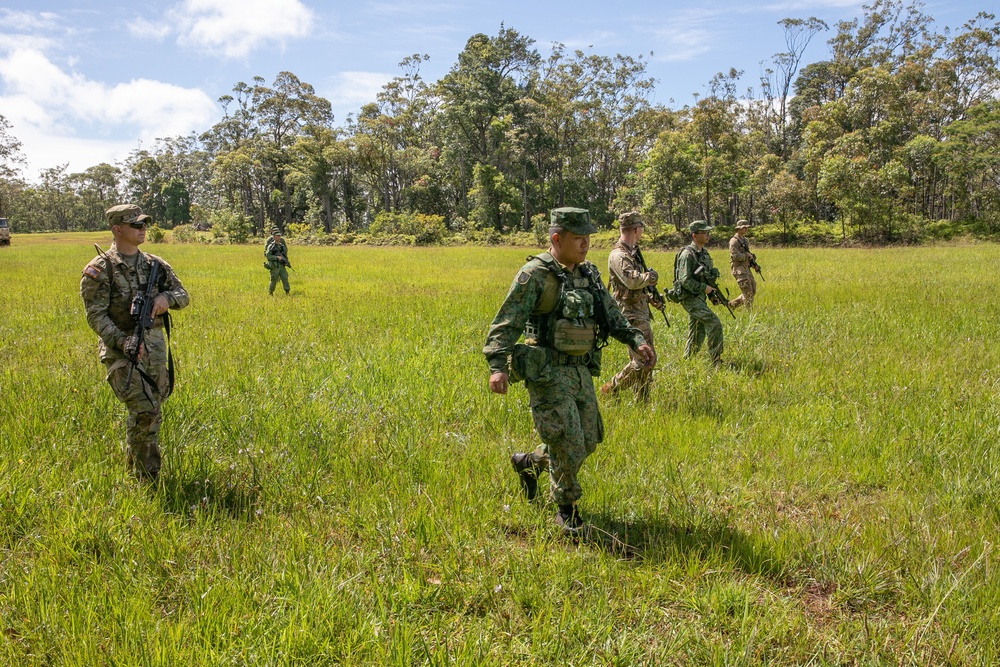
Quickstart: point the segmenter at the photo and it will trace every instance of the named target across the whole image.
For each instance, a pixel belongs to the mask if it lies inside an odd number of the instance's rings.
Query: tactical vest
[[[549,270],[547,281],[554,278],[557,282],[554,300],[548,293],[550,289],[545,289],[537,307],[529,316],[524,334],[526,344],[550,348],[571,356],[579,356],[587,354],[606,345],[607,322],[600,296],[600,281],[588,266],[581,265],[582,277],[575,277],[563,270],[556,261],[539,256],[533,256],[528,259],[535,259],[543,263]]]

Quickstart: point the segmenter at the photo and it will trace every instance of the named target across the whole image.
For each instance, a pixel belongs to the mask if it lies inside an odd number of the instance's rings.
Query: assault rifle
[[[750,252],[750,260],[749,264],[750,268],[754,270],[761,277],[762,281],[767,282],[763,277],[761,268],[756,260],[756,255]]]
[[[126,355],[130,363],[130,367],[125,386],[125,391],[129,389],[133,373],[138,367],[139,357],[144,341],[146,331],[153,327],[153,303],[156,296],[161,267],[160,262],[152,261],[145,290],[141,293],[134,296],[130,306],[130,312],[135,322],[135,329],[127,345]],[[140,376],[156,390],[156,386],[143,370],[139,369]]]
[[[671,326],[665,312],[665,298],[659,291],[655,285],[649,285],[644,288],[644,291],[652,302],[654,307],[660,312],[668,328]],[[646,264],[642,255],[641,251],[637,246],[635,251],[637,259],[644,270],[649,271],[650,269]]]
[[[729,294],[727,289],[724,294],[718,284],[715,276],[699,276],[704,270],[704,265],[699,265],[693,274],[702,278],[707,284],[713,288],[713,291],[706,296],[713,305],[724,305],[734,319],[737,319],[734,312],[728,301]],[[723,296],[725,293],[725,299]]]

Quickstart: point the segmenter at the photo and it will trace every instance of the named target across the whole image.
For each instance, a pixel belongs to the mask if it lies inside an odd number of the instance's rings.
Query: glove
[[[653,286],[657,284],[658,280],[658,275],[656,271],[652,269],[648,269],[646,273],[646,279],[649,283],[649,285]]]

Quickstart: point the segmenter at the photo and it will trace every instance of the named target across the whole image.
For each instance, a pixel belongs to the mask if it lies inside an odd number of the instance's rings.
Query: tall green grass
[[[549,505],[523,502],[507,456],[536,445],[522,386],[502,397],[489,394],[481,348],[487,326],[528,249],[292,247],[292,297],[269,296],[260,247],[149,245],[172,264],[191,294],[191,306],[175,315],[173,334],[179,385],[164,409],[165,468],[156,488],[136,483],[124,472],[124,411],[107,388],[78,294],[80,271],[107,235],[17,236],[0,260],[0,664],[24,665],[611,664],[699,665],[996,664],[1000,658],[1000,588],[995,549],[1000,491],[997,298],[999,248],[993,245],[879,250],[761,250],[764,273],[754,312],[723,317],[729,368],[711,371],[705,359],[681,360],[687,316],[671,306],[671,329],[654,322],[659,364],[650,404],[601,399],[608,437],[583,468],[581,511],[595,529],[581,541],[558,535]],[[625,349],[614,343],[605,353],[605,379],[626,362]],[[673,254],[648,252],[646,260],[666,275]],[[606,250],[591,256],[603,268]]]

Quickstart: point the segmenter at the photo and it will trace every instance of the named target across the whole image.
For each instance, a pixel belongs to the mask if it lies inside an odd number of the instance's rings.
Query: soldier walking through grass
[[[650,306],[661,309],[664,305],[648,292],[657,284],[658,276],[656,272],[646,267],[638,246],[644,229],[642,217],[638,212],[630,211],[619,216],[620,237],[608,257],[609,290],[629,324],[640,331],[649,346],[654,348]],[[654,366],[645,364],[643,360],[630,350],[630,361],[610,380],[600,387],[603,394],[616,394],[623,388],[634,390],[638,399],[644,401],[648,399]]]
[[[529,259],[516,275],[504,301],[491,324],[483,351],[490,369],[489,388],[493,393],[506,394],[510,381],[525,381],[534,425],[542,443],[533,452],[515,453],[510,459],[529,501],[536,496],[538,473],[547,468],[550,474],[550,497],[557,506],[556,524],[569,534],[579,533],[584,525],[575,505],[583,493],[577,478],[582,463],[603,439],[604,430],[592,378],[600,374],[601,347],[609,335],[630,347],[646,367],[654,365],[655,353],[638,330],[630,326],[602,283],[597,268],[586,260],[591,234],[596,231],[585,209],[566,207],[550,211],[550,249]],[[524,344],[517,342],[524,334]]]
[[[729,302],[730,307],[735,308],[741,305],[745,306],[748,310],[752,308],[754,298],[756,291],[756,283],[751,270],[751,264],[755,259],[748,242],[745,233],[751,226],[746,220],[739,220],[736,225],[734,236],[729,240],[729,246],[731,265],[731,273],[741,290],[741,294],[736,297]]]
[[[98,352],[107,370],[106,378],[115,394],[128,410],[126,425],[127,463],[132,472],[141,479],[155,480],[161,468],[161,455],[158,440],[162,404],[173,390],[172,364],[164,329],[169,333],[169,309],[181,309],[189,304],[189,296],[170,266],[160,258],[140,251],[139,246],[145,241],[146,227],[153,220],[136,205],[124,204],[107,209],[106,214],[114,239],[109,250],[98,255],[84,268],[80,288],[88,324],[99,337]],[[152,290],[152,326],[138,350],[133,336],[136,325],[132,306],[135,296],[145,293],[154,262],[159,264],[157,283]],[[130,357],[137,358],[136,372],[132,377]]]
[[[675,279],[674,290],[680,292],[680,302],[689,316],[688,335],[683,357],[689,358],[699,351],[707,335],[708,341],[708,355],[713,365],[720,365],[723,348],[723,332],[721,322],[716,314],[708,307],[706,300],[716,289],[711,285],[716,283],[719,273],[714,267],[710,254],[704,245],[709,241],[711,228],[706,221],[700,220],[690,223],[689,228],[691,243],[678,252],[674,266]]]
[[[268,292],[272,296],[279,278],[286,295],[290,294],[290,288],[287,269],[290,265],[288,259],[287,245],[283,239],[279,228],[276,226],[271,229],[271,235],[265,243],[264,255],[267,260],[265,264],[270,273],[270,280]]]

